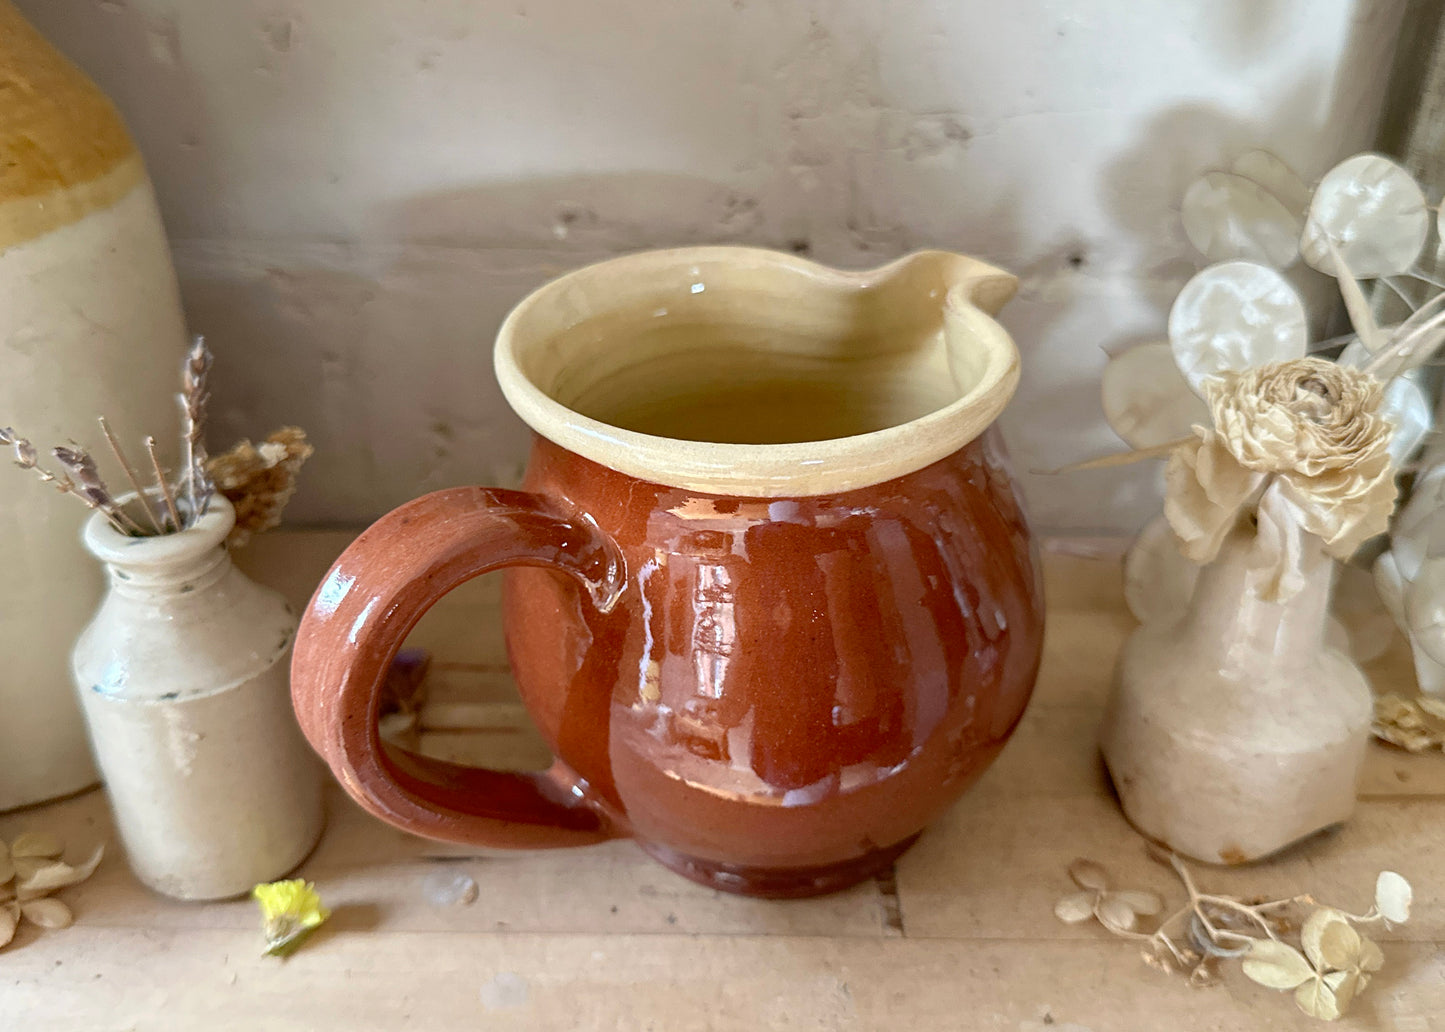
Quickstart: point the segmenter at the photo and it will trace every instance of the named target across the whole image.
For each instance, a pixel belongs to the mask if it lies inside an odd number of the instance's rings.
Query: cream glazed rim
[[[737,246],[711,246],[645,251],[584,266],[537,288],[510,312],[498,332],[494,354],[495,373],[508,404],[534,431],[561,447],[607,467],[642,480],[705,493],[750,497],[817,496],[864,488],[915,472],[962,449],[994,423],[1014,394],[1020,375],[1019,354],[1010,334],[992,317],[1015,292],[1017,278],[982,261],[945,251],[918,251],[869,270],[839,270],[784,252]],[[587,315],[566,315],[586,282],[625,277],[640,282],[664,282],[691,265],[738,269],[740,275],[775,270],[801,277],[814,291],[853,296],[931,265],[946,296],[939,301],[947,357],[956,382],[961,367],[970,382],[956,400],[909,420],[866,433],[814,441],[767,444],[722,443],[657,436],[620,427],[583,415],[553,398],[522,370],[523,352],[547,345],[548,336],[521,332],[528,321],[552,322],[552,337],[585,321]]]
[[[217,493],[210,500],[206,511],[194,525],[178,532],[147,536],[128,536],[115,529],[102,512],[93,513],[83,526],[83,540],[86,547],[96,558],[109,565],[134,569],[142,568],[159,569],[194,559],[223,544],[235,524],[235,511],[228,499]],[[133,492],[116,500],[124,508],[137,497]]]

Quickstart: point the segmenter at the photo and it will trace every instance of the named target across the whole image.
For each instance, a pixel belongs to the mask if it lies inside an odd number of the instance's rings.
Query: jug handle
[[[532,848],[584,845],[627,833],[578,776],[558,760],[544,772],[506,772],[466,766],[416,755],[381,741],[378,723],[381,694],[390,665],[412,627],[439,598],[465,581],[507,565],[536,565],[560,569],[581,581],[600,610],[609,611],[625,585],[625,568],[618,546],[586,515],[564,515],[544,497],[517,491],[472,487],[437,491],[399,507],[372,525],[343,552],[314,594],[298,630],[291,671],[293,703],[304,734],[353,798],[380,819],[428,838],[489,847]]]

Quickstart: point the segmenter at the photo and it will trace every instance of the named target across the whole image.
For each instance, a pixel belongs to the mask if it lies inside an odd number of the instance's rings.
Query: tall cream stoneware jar
[[[289,663],[297,617],[281,595],[250,580],[234,566],[223,542],[234,524],[234,509],[218,496],[196,525],[182,532],[154,537],[124,537],[97,513],[85,526],[85,545],[109,570],[110,587],[101,606],[76,643],[72,670],[129,865],[143,883],[170,897],[195,900],[230,897],[282,876],[300,864],[318,839],[322,824],[322,767],[303,740],[290,704]]]
[[[145,432],[165,436],[176,425],[174,391],[185,344],[184,324],[166,240],[146,170],[117,112],[97,87],[52,48],[6,0],[0,0],[0,332],[0,420],[43,448],[92,431],[97,415],[107,415],[123,439],[137,442]],[[18,470],[0,467],[0,811],[72,793],[96,781],[68,669],[69,650],[100,596],[99,571],[78,543],[85,509]]]

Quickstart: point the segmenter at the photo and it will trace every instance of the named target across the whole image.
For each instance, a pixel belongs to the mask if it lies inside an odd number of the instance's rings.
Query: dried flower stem
[[[145,446],[150,459],[158,487],[173,525],[178,532],[182,527],[181,518],[170,486],[166,479],[157,454],[157,445],[154,437],[148,436],[145,440]]]
[[[156,534],[162,534],[161,523],[145,491],[140,484],[138,476],[126,457],[118,440],[112,431],[104,416],[98,418],[99,425],[107,442],[141,504],[149,523]]]
[[[184,444],[187,466],[185,481],[191,525],[204,514],[214,489],[205,470],[204,428],[208,400],[207,381],[213,358],[202,336],[197,336],[188,354],[183,370],[183,393],[181,397],[185,426]]]

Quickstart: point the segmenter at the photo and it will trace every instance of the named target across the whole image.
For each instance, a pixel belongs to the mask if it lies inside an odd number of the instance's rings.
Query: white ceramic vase
[[[1199,861],[1233,864],[1260,859],[1349,816],[1355,804],[1357,780],[1369,740],[1373,700],[1365,677],[1349,657],[1326,643],[1327,616],[1335,570],[1317,538],[1305,533],[1301,566],[1306,586],[1282,603],[1260,598],[1266,572],[1252,566],[1253,534],[1241,528],[1226,541],[1218,558],[1202,570],[1190,604],[1181,618],[1145,623],[1134,632],[1123,652],[1101,734],[1102,751],[1127,817],[1143,834]]]
[[[0,0],[0,78],[7,86],[0,114],[0,419],[42,449],[94,433],[96,415],[106,415],[122,438],[136,447],[147,432],[169,442],[176,418],[174,394],[185,347],[184,325],[170,256],[148,176],[123,123],[106,97],[33,29],[7,0]],[[0,470],[0,718],[0,811],[72,793],[97,781],[79,710],[69,682],[67,658],[73,641],[100,598],[102,583],[94,564],[75,545],[86,510],[3,461]]]
[[[125,537],[97,514],[85,526],[85,545],[108,568],[110,587],[96,615],[74,646],[73,671],[92,741],[131,867],[145,885],[179,899],[217,899],[244,893],[257,883],[277,879],[298,866],[318,839],[322,822],[322,768],[302,739],[289,702],[289,661],[297,617],[279,594],[252,581],[234,567],[223,542],[234,522],[234,510],[219,496],[195,527],[177,534],[147,538]]]

